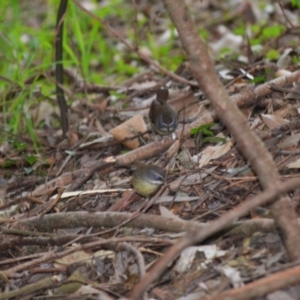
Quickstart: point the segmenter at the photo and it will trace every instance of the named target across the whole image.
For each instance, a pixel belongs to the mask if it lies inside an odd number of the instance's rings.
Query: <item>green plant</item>
[[[197,144],[204,145],[202,144],[208,143],[212,143],[216,144],[222,142],[222,143],[226,142],[226,139],[225,138],[217,137],[215,135],[211,129],[212,127],[216,125],[217,124],[211,123],[207,123],[195,128],[192,128],[190,132],[191,135],[196,137]]]
[[[292,5],[296,7],[300,8],[300,4],[299,0],[291,0]]]

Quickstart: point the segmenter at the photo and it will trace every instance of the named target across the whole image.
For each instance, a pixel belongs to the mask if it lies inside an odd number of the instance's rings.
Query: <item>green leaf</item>
[[[278,50],[274,49],[271,49],[267,52],[266,57],[267,58],[270,60],[275,60],[279,58],[280,54]]]
[[[300,57],[293,55],[292,58],[292,62],[295,64],[299,64],[300,62]]]
[[[234,29],[234,34],[244,36],[246,31],[246,27],[245,24],[242,24],[242,25]]]
[[[33,165],[37,160],[37,157],[33,155],[26,155],[26,160],[28,164],[29,162],[29,165]]]
[[[224,143],[226,142],[226,139],[225,138],[217,137],[205,137],[205,139],[204,137],[202,141],[203,145],[205,143],[212,143],[217,144],[221,142]]]
[[[262,32],[262,35],[266,38],[276,38],[280,36],[281,34],[285,29],[285,27],[281,25],[272,25],[274,26],[269,26],[264,28]]]
[[[266,77],[264,76],[257,76],[255,77],[254,78],[254,79],[249,82],[253,83],[262,83],[266,82]]]
[[[227,47],[224,47],[224,49],[223,47],[219,53],[220,58],[221,57],[227,54],[230,54],[232,51],[233,50]]]
[[[216,125],[214,124],[216,123],[206,123],[208,124],[204,124],[198,127],[194,128],[191,129],[190,133],[192,136],[201,133],[204,135],[214,136],[213,132],[209,129]]]
[[[300,8],[300,1],[298,0],[291,0],[291,4],[296,7]]]
[[[9,167],[17,165],[16,161],[11,159],[6,159],[2,166],[4,167],[2,168],[9,168]]]
[[[19,151],[23,151],[24,150],[27,148],[27,144],[23,142],[18,141],[14,141],[14,145]]]
[[[214,136],[214,133],[211,131],[207,129],[203,129],[202,133],[204,137],[205,136]]]
[[[200,27],[199,32],[200,35],[203,40],[208,41],[209,37],[209,33],[206,29],[202,28],[201,29]]]

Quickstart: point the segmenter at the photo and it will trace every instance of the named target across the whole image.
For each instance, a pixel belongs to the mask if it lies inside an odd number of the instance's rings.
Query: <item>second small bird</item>
[[[169,94],[167,89],[159,89],[156,94],[156,98],[151,104],[149,112],[149,118],[151,125],[152,130],[158,134],[163,136],[172,134],[176,129],[178,125],[178,116],[176,111],[167,103],[167,99]]]

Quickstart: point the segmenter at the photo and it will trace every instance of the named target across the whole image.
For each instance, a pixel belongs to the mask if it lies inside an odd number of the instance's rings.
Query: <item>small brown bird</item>
[[[165,173],[163,169],[155,165],[141,165],[137,167],[133,175],[131,182],[133,187],[136,192],[137,193],[143,196],[148,198],[155,194],[164,182],[165,178]]]
[[[178,125],[178,116],[176,111],[167,103],[167,99],[169,94],[167,89],[159,89],[156,94],[156,98],[151,104],[149,112],[149,118],[152,130],[158,134],[163,136],[165,135],[169,135],[175,131]]]

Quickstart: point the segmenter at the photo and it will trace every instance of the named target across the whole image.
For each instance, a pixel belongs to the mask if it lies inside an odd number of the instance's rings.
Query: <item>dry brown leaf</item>
[[[286,99],[291,100],[299,100],[300,98],[300,82],[297,82],[296,84],[290,93],[287,94]]]
[[[132,140],[128,140],[123,142],[124,139],[127,138],[133,137],[140,133],[145,133],[147,130],[147,126],[142,116],[140,115],[136,115],[114,128],[109,131],[114,137],[117,140],[121,142],[127,147],[130,149],[134,149],[138,148],[140,144],[138,138],[136,138]]]
[[[280,147],[279,148],[283,149],[287,147],[297,146],[299,142],[300,138],[300,133],[296,134],[295,134],[291,136],[289,136],[286,138],[276,146]]]
[[[290,169],[300,169],[300,158],[296,160],[297,161],[292,162],[285,166],[288,167]]]
[[[268,114],[262,114],[261,117],[266,126],[271,130],[275,128],[286,124],[290,122],[280,117],[274,115]]]
[[[170,210],[163,206],[159,206],[160,214],[164,217],[168,218],[172,220],[178,221],[182,221],[182,219],[176,215],[171,212]]]
[[[211,146],[209,146],[202,151],[200,160],[199,161],[199,166],[200,168],[208,164],[211,160],[216,159],[225,154],[232,148],[233,144],[233,143],[231,140],[226,143],[221,145]],[[194,156],[193,157],[193,161],[196,162],[197,162],[198,158],[198,155]]]

